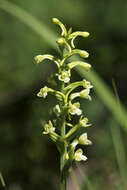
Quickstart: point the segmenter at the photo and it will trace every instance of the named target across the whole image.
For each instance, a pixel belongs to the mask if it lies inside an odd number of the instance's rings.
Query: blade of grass
[[[76,69],[83,78],[85,77],[92,82],[93,85],[96,92],[99,97],[103,102],[105,105],[112,113],[116,119],[122,126],[125,130],[127,133],[127,112],[122,104],[120,110],[117,105],[116,99],[112,92],[104,82],[97,74],[94,70],[93,70],[89,72],[85,72],[83,69],[79,68],[78,68]],[[57,37],[43,22],[39,22],[36,18],[14,4],[5,0],[0,0],[0,8],[4,10],[14,16],[15,16],[28,26],[36,33],[41,36],[42,39],[44,40],[54,48],[58,47],[54,43]]]
[[[124,147],[121,133],[120,129],[121,128],[116,125],[118,124],[114,125],[116,124],[112,121],[114,120],[111,120],[110,125],[111,132],[112,138],[113,143],[116,155],[117,163],[119,168],[121,181],[122,182],[122,186],[119,188],[122,190],[126,190],[127,188],[127,179],[126,181],[127,175],[127,163],[126,165],[127,161],[126,158],[125,151]]]
[[[7,186],[6,185],[3,177],[1,171],[0,174],[0,180],[3,187]]]
[[[127,176],[127,161],[125,152],[124,145],[122,138],[122,133],[121,135],[120,127],[116,126],[118,125],[116,124],[115,123],[111,118],[110,125],[112,127],[110,127],[112,138],[113,143],[116,155],[118,165],[120,173],[121,180],[123,187],[120,186],[120,189],[122,190],[126,190],[127,186],[126,178]],[[121,108],[121,106],[119,96],[118,94],[116,85],[114,79],[112,79],[112,83],[113,87],[116,97],[117,103],[120,110]]]

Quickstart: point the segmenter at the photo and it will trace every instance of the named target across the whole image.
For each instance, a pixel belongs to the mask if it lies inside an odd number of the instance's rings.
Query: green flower
[[[87,159],[87,158],[84,154],[83,156],[83,152],[82,149],[78,149],[75,153],[74,155],[74,159],[77,161],[83,161],[81,160],[86,161]]]
[[[46,97],[48,94],[48,92],[54,92],[54,90],[50,88],[49,89],[46,85],[45,87],[40,89],[40,92],[36,95],[39,97],[41,97],[46,98]]]
[[[69,113],[72,115],[78,115],[78,116],[82,114],[82,110],[80,108],[80,103],[78,101],[77,103],[71,104],[69,106]]]
[[[90,91],[90,88],[88,88],[83,90],[79,93],[81,98],[85,98],[86,99],[91,100],[91,96],[89,95]]]
[[[79,121],[79,125],[82,127],[86,127],[91,126],[91,124],[87,124],[88,122],[88,118],[85,117]]]
[[[93,88],[93,87],[89,81],[86,81],[85,78],[82,82],[82,86],[85,88],[90,88],[88,89],[92,88]]]
[[[51,121],[49,119],[49,123],[44,125],[44,128],[45,132],[44,130],[43,134],[47,134],[52,133],[55,131],[55,127],[53,127],[53,125]]]
[[[68,83],[70,80],[71,73],[70,75],[70,70],[64,71],[66,70],[62,71],[59,75],[58,73],[58,79],[64,82],[64,83]]]
[[[87,133],[82,134],[79,138],[79,144],[86,145],[91,145],[92,143],[87,137]]]

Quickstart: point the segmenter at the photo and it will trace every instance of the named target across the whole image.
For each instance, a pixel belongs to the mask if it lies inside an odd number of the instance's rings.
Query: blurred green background
[[[96,76],[79,72],[73,71],[73,80],[80,80],[82,75],[88,79],[90,75],[91,82],[95,83],[95,90],[92,91],[93,102],[82,101],[82,108],[85,114],[93,125],[88,131],[89,136],[94,145],[84,150],[88,158],[88,162],[81,164],[77,172],[77,166],[74,166],[74,173],[68,183],[68,190],[72,189],[70,181],[74,182],[74,175],[78,176],[82,174],[82,180],[77,179],[77,183],[80,183],[80,189],[91,190],[123,190],[127,190],[127,162],[126,158],[127,134],[127,124],[126,111],[116,103],[113,89],[112,80],[114,80],[120,100],[125,108],[127,101],[127,91],[126,87],[127,77],[127,2],[122,0],[112,0],[108,1],[104,0],[99,1],[93,0],[66,0],[62,1],[58,0],[29,0],[25,1],[15,0],[0,0],[0,169],[7,185],[6,190],[40,190],[45,189],[52,190],[59,189],[59,155],[55,147],[48,138],[42,135],[41,121],[48,120],[48,111],[55,103],[53,98],[49,96],[47,99],[42,100],[36,97],[36,95],[40,88],[47,84],[47,77],[56,70],[50,63],[45,63],[38,66],[34,64],[33,57],[38,54],[51,53],[58,55],[55,43],[56,35],[60,32],[58,28],[52,24],[51,17],[57,17],[70,28],[72,25],[73,31],[80,30],[87,31],[91,34],[89,38],[85,39],[80,38],[77,42],[76,47],[87,50],[90,54],[88,61],[101,79],[96,80]],[[108,91],[103,82],[111,88],[112,94]],[[4,188],[0,183],[0,189]],[[76,184],[73,188],[76,189]]]

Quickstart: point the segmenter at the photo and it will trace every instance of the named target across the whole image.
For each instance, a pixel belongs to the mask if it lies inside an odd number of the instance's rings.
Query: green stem
[[[66,190],[66,183],[67,175],[66,175],[67,173],[65,167],[66,156],[67,150],[66,144],[64,141],[63,144],[60,157],[60,165],[61,179],[60,181],[61,185],[61,190]],[[64,137],[66,133],[66,127],[65,123],[66,119],[64,114],[61,119],[61,137]],[[64,83],[62,83],[61,88],[61,92],[63,91],[64,87]]]
[[[61,190],[66,190],[66,180],[67,176],[66,173],[67,175],[65,167],[66,155],[67,152],[66,143],[63,142],[62,151],[61,152],[60,165],[61,179]],[[66,133],[65,122],[65,116],[63,116],[62,120],[61,133],[61,137],[64,137]]]

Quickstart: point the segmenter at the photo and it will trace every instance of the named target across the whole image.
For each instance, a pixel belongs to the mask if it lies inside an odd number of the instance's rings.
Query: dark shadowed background
[[[42,136],[42,129],[41,122],[49,119],[48,111],[55,103],[53,98],[49,96],[47,99],[39,99],[36,95],[41,87],[47,84],[47,79],[50,74],[54,72],[56,68],[48,62],[39,65],[35,65],[33,59],[35,55],[47,53],[57,54],[55,47],[55,37],[50,36],[50,32],[54,36],[60,32],[57,26],[54,26],[51,21],[51,17],[57,17],[70,28],[72,25],[73,31],[81,30],[90,32],[90,36],[86,39],[79,38],[76,42],[76,47],[87,50],[90,54],[88,61],[104,82],[112,89],[112,93],[114,93],[112,82],[113,80],[117,89],[118,95],[124,106],[126,106],[127,100],[127,5],[127,1],[123,0],[103,0],[99,1],[93,0],[66,0],[62,1],[58,0],[7,0],[0,0],[0,169],[7,185],[6,190],[40,190],[45,189],[52,190],[59,189],[59,155],[56,148],[46,136]],[[92,94],[92,102],[82,101],[82,108],[85,114],[93,125],[88,131],[89,137],[93,141],[93,145],[84,150],[89,160],[81,165],[82,171],[85,175],[80,181],[77,176],[77,182],[81,184],[81,189],[90,190],[122,190],[126,190],[127,186],[126,182],[127,174],[126,156],[127,136],[126,123],[122,125],[117,119],[117,114],[114,116],[111,111],[99,97],[93,89]],[[17,5],[22,10],[24,10],[42,23],[42,28],[35,24],[32,29],[30,25],[35,22],[22,12],[17,12],[13,5]],[[72,78],[79,81],[82,77],[74,70]],[[45,34],[44,38],[35,31],[37,30]],[[79,175],[76,165],[74,171],[75,175]],[[72,175],[72,184],[74,180],[74,175]],[[4,189],[1,184],[0,182],[0,189]],[[72,189],[68,184],[68,190]],[[51,45],[54,40],[54,47]]]

